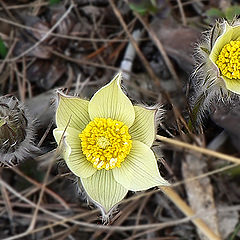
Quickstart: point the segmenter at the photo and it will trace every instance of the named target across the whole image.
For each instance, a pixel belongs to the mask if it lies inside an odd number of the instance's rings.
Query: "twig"
[[[148,33],[151,37],[153,41],[156,45],[160,52],[172,76],[180,86],[181,84],[181,82],[170,60],[161,42],[157,36],[156,35],[152,28],[144,20],[138,13],[135,13],[135,14],[138,19],[142,24],[147,31]]]
[[[0,186],[0,190],[3,200],[5,207],[5,209],[7,212],[10,222],[13,223],[13,212],[11,202],[9,198],[8,192],[7,192],[5,187],[4,186]],[[0,174],[2,174],[2,170],[4,169],[0,169]]]
[[[198,179],[204,178],[204,177],[208,176],[228,170],[235,167],[240,164],[232,164],[229,166],[225,166],[221,168],[205,173],[192,178],[189,178],[182,181],[178,181],[178,182],[172,184],[171,187],[177,187],[185,183],[185,182],[189,182],[194,181]],[[160,189],[156,190],[153,190],[146,192],[141,193],[137,195],[134,195],[127,199],[122,200],[122,203],[124,203],[138,199],[139,199],[152,194],[161,191]]]
[[[186,18],[183,7],[181,0],[177,0],[178,5],[180,12],[182,20],[183,25],[186,26],[187,24]]]
[[[211,150],[200,147],[183,142],[182,142],[178,140],[172,139],[162,136],[157,135],[156,138],[156,139],[161,141],[164,142],[180,147],[190,150],[194,151],[210,156],[221,159],[227,160],[227,161],[235,163],[240,164],[240,158],[237,158],[232,156]]]
[[[188,220],[192,220],[197,216],[188,217],[177,220],[164,223],[146,224],[134,226],[107,226],[89,223],[73,220],[79,218],[79,215],[81,216],[84,214],[81,214],[68,218],[66,216],[62,216],[60,215],[47,210],[40,206],[39,210],[56,218],[62,220],[60,221],[52,224],[51,226],[55,226],[59,224],[61,224],[65,222],[70,222],[78,225],[87,227],[92,228],[95,230],[98,229],[102,229],[108,231],[122,231],[137,230],[141,230],[159,227],[160,228],[169,227],[167,226],[172,226],[183,223],[190,221]],[[26,198],[20,194],[9,185],[0,178],[0,184],[4,186],[5,187],[16,196],[20,198],[22,201],[26,202],[30,205],[36,207],[36,204]],[[23,232],[25,233],[21,234],[5,239],[3,240],[9,240],[18,239],[23,236],[27,236],[25,235],[30,233]],[[36,232],[36,228],[30,232],[32,233]],[[48,226],[47,227],[43,227],[40,229],[44,229],[50,227]]]
[[[186,183],[201,179],[211,175],[223,172],[229,170],[238,166],[240,164],[235,164],[237,163],[229,165],[210,171],[207,172],[194,177],[189,178],[182,180],[184,181],[179,181],[171,185],[172,187],[176,187]]]
[[[49,36],[52,36],[66,39],[80,41],[99,42],[106,42],[110,43],[123,42],[129,42],[129,40],[127,39],[122,39],[116,38],[112,39],[96,38],[79,37],[71,35],[67,35],[56,33],[52,33],[54,32],[49,33],[45,30],[32,27],[23,25],[24,24],[17,23],[8,19],[3,19],[5,18],[0,17],[0,21],[20,28],[37,32],[42,33],[48,33]],[[150,39],[147,38],[142,38],[138,40],[141,41],[145,41]]]
[[[195,216],[195,214],[193,211],[180,197],[171,187],[164,187],[160,186],[159,188],[163,191],[172,202],[188,217]],[[196,218],[192,219],[192,221],[198,229],[200,229],[205,236],[209,238],[209,240],[220,240],[221,238],[217,235],[206,225],[204,221],[199,218]]]
[[[6,6],[5,9],[9,9],[9,10],[13,9],[28,8],[34,7],[37,6],[44,6],[49,5],[49,2],[43,2],[45,3],[40,3],[38,4],[34,3],[24,4],[18,5]],[[0,7],[0,11],[1,11],[5,8]]]
[[[12,168],[13,171],[20,176],[24,178],[30,183],[34,184],[37,187],[34,189],[34,193],[35,192],[42,188],[42,184],[33,179],[28,176],[27,176],[18,169],[16,168]],[[57,200],[55,201],[58,201],[65,210],[69,210],[70,208],[66,202],[58,195],[50,189],[46,187],[45,186],[45,191],[53,198]],[[29,192],[28,190],[28,195],[26,196],[29,196]]]
[[[228,158],[233,158],[239,162],[240,164],[240,159],[239,159],[223,154],[199,147],[195,146],[176,140],[157,135],[155,139],[165,142],[170,143],[174,145],[182,147],[193,150],[209,155],[216,157],[225,159]],[[195,214],[192,210],[180,197],[172,188],[168,187],[160,187],[160,188],[174,203],[186,216],[191,216]],[[200,219],[192,219],[193,223],[201,230],[203,234],[209,238],[211,240],[217,239],[219,240],[221,238],[218,236],[210,230],[206,224]]]
[[[159,90],[163,95],[169,103],[171,103],[173,107],[174,113],[177,119],[180,119],[181,121],[184,125],[186,129],[190,132],[190,129],[189,129],[180,112],[177,108],[172,102],[170,97],[168,93],[164,91],[163,87],[161,85],[160,80],[156,75],[151,67],[149,63],[139,48],[137,43],[129,31],[127,26],[120,12],[116,6],[113,0],[109,0],[109,2],[115,14],[123,28],[131,42],[136,51],[136,52],[146,69],[150,77],[151,77],[155,84],[159,89]],[[178,79],[177,75],[175,74],[176,79]],[[180,132],[180,128],[179,126],[179,130]]]
[[[66,17],[70,12],[72,9],[74,5],[72,3],[67,10],[63,15],[53,26],[41,39],[32,46],[20,54],[20,55],[13,58],[11,58],[4,61],[8,62],[12,62],[17,60],[24,56],[30,52],[38,46],[49,37],[49,36],[59,25]]]
[[[39,147],[40,148],[45,139],[49,133],[54,123],[52,122],[54,121],[50,121],[50,122],[47,127],[47,128],[44,133],[42,137],[37,145],[37,147]]]
[[[111,66],[98,63],[88,61],[83,59],[79,59],[73,58],[69,56],[63,54],[59,52],[54,50],[50,50],[51,52],[52,53],[57,56],[62,58],[71,62],[73,62],[81,66],[83,65],[87,65],[101,68],[106,69],[112,70],[115,71],[119,71],[120,69],[116,67]]]
[[[14,49],[17,42],[16,38],[12,43],[9,49],[5,58],[2,62],[0,60],[1,65],[0,66],[0,72],[1,74],[3,70],[6,63],[13,51],[13,49]]]
[[[141,203],[140,207],[139,208],[137,213],[136,220],[135,224],[137,225],[139,224],[141,215],[148,201],[152,195],[149,195],[145,197]],[[131,237],[130,236],[129,240],[133,240],[135,238],[136,232],[135,230],[134,230]]]
[[[135,40],[129,31],[125,22],[120,12],[116,6],[113,0],[109,0],[111,6],[115,14],[123,28],[131,42],[136,51],[137,54],[141,60],[151,78],[152,78],[158,87],[163,91],[161,85],[160,87],[160,82],[158,78],[155,74],[149,63],[143,54],[138,46],[137,42]]]
[[[31,232],[34,228],[36,224],[36,221],[37,217],[40,207],[41,202],[46,189],[48,177],[49,177],[50,171],[52,167],[53,163],[55,159],[54,156],[51,160],[50,158],[50,163],[49,165],[45,176],[44,179],[39,196],[38,201],[36,205],[36,207],[32,217],[32,220],[27,230],[27,232]]]

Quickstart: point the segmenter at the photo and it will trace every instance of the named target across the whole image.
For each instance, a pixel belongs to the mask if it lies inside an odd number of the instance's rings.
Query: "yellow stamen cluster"
[[[230,41],[230,43],[226,44],[222,49],[218,57],[218,59],[216,62],[216,63],[220,70],[222,75],[230,79],[240,79],[240,41]]]
[[[89,162],[93,163],[93,167],[99,170],[104,168],[107,170],[112,169],[115,167],[119,167],[129,153],[132,146],[132,142],[131,137],[128,131],[128,127],[124,123],[120,121],[114,120],[110,118],[94,118],[94,120],[89,123],[79,136],[81,141],[82,150],[86,157]]]

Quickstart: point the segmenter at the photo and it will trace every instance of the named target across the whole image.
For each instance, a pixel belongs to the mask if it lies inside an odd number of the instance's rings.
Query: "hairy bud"
[[[0,166],[13,166],[17,164],[32,153],[37,150],[33,143],[33,129],[34,121],[21,103],[14,97],[8,97],[4,96],[0,98]]]

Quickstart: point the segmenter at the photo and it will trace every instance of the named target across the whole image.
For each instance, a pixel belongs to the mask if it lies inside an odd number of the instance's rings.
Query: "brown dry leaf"
[[[58,26],[55,31],[58,34],[66,35],[70,35],[70,33],[78,21],[71,12]],[[50,22],[51,26],[54,26],[59,20],[66,11],[66,9],[65,7],[61,5],[59,5],[51,7],[49,14],[51,19]],[[51,43],[60,48],[64,48],[69,44],[69,40],[67,39],[56,37],[57,38],[52,38]]]
[[[0,22],[0,33],[4,35],[9,36],[12,29],[12,26],[9,24],[5,22],[1,21]],[[0,16],[1,18],[5,18],[5,19],[7,18],[6,14],[5,14],[1,12],[0,11]]]
[[[215,203],[213,193],[213,189],[209,177],[204,177],[206,178],[199,179],[185,183],[185,187],[190,205],[193,210],[197,213],[203,211],[207,213],[216,211]],[[186,154],[185,161],[182,165],[182,172],[184,179],[188,179],[202,174],[206,172],[207,166],[206,162],[199,156],[188,154]],[[218,221],[216,213],[210,215],[206,214],[206,216],[202,215],[201,217],[214,232],[219,235],[218,226]],[[201,240],[208,240],[199,230],[198,234]]]
[[[33,35],[36,39],[40,39],[44,37],[49,30],[49,27],[47,23],[39,21],[38,21],[32,25],[32,27],[37,29],[42,31],[34,31],[33,29],[32,33]],[[50,38],[48,36],[45,41],[46,41]]]
[[[1,90],[5,88],[5,86],[8,81],[9,77],[11,73],[10,72],[10,67],[8,66],[6,66],[2,72],[0,74],[0,80]],[[3,65],[0,65],[0,69],[2,66]]]
[[[238,211],[234,211],[235,210],[231,211],[220,211],[218,212],[219,226],[219,230],[223,239],[227,239],[228,236],[232,233],[233,233],[239,220],[239,215]],[[223,209],[229,207],[225,204],[220,204],[222,205],[218,205],[218,208]]]
[[[88,5],[89,6],[85,6],[80,9],[84,12],[84,14],[87,16],[91,16],[89,17],[95,18],[96,22],[97,21],[103,16],[104,12],[106,9],[94,6]]]
[[[200,34],[198,30],[188,27],[184,27],[175,22],[169,18],[164,21],[160,21],[156,18],[151,24],[151,26],[155,32],[157,36],[162,43],[168,55],[174,59],[182,69],[189,73],[191,72],[194,63],[192,55],[193,55],[193,50],[196,43],[199,38]]]
[[[44,59],[49,59],[51,57],[51,53],[50,49],[52,48],[48,47],[45,47],[40,45],[38,46],[28,53],[27,52],[26,56],[30,56],[39,58]],[[17,43],[15,47],[13,52],[14,54],[14,56],[18,56],[22,54],[24,52],[30,48],[35,44],[22,40],[18,42]]]
[[[37,85],[42,88],[47,90],[50,89],[67,70],[67,66],[62,61],[58,59],[54,59],[53,61],[39,60],[38,60],[32,65],[28,68],[27,73],[27,78],[32,82],[36,82]]]
[[[230,103],[224,103],[220,102],[220,101],[215,104],[214,105],[213,110],[211,114],[211,119],[219,126],[225,129],[226,133],[227,132],[231,139],[233,144],[238,151],[239,151],[240,147],[240,111],[239,100],[236,99]]]
[[[33,113],[38,123],[36,127],[46,129],[54,117],[56,105],[54,96],[55,98],[56,91],[54,90],[50,90],[31,98],[26,100],[25,104],[31,113]]]
[[[21,55],[23,52],[30,48],[45,35],[48,30],[49,32],[49,27],[47,23],[43,21],[39,18],[34,16],[24,15],[25,16],[20,16],[21,19],[26,26],[38,29],[42,31],[44,32],[42,32],[29,30],[25,31],[18,31],[18,36],[19,40],[16,45],[13,51],[15,57],[16,56]],[[25,55],[30,56],[31,56],[43,59],[48,59],[51,57],[52,53],[51,52],[52,48],[53,47],[44,45],[45,42],[45,44],[49,41],[48,37],[43,43],[38,46],[28,53]]]
[[[60,34],[67,35],[72,29],[77,21],[74,16],[74,15],[70,13],[58,26],[56,30],[56,32]],[[55,6],[51,8],[51,13],[50,11],[51,17],[51,22],[50,20],[51,26],[55,25],[66,11],[66,8],[63,6]]]

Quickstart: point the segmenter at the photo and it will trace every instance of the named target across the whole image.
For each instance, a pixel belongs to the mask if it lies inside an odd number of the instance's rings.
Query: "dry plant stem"
[[[50,226],[52,226],[59,225],[57,224],[68,222],[76,224],[80,226],[96,229],[102,229],[108,231],[116,230],[117,231],[127,231],[136,229],[137,230],[147,229],[152,228],[159,227],[161,228],[175,225],[189,221],[192,218],[185,218],[165,223],[147,224],[140,225],[136,226],[107,226],[95,224],[75,220],[73,219],[78,219],[84,217],[82,216],[86,214],[80,214],[75,216],[69,217],[63,216],[53,212],[49,211],[44,208],[40,206],[39,209],[44,213],[61,220],[61,221],[55,223]],[[0,178],[0,184],[7,188],[8,190],[23,201],[36,208],[36,204],[31,201],[20,194],[16,191],[8,184]],[[97,210],[93,210],[94,213],[98,212]],[[15,236],[14,239],[18,239]],[[45,227],[41,227],[41,229],[43,228]],[[35,232],[34,230],[31,232]],[[85,213],[88,214],[90,213]]]
[[[49,133],[51,129],[51,128],[53,125],[54,124],[52,120],[48,125],[48,126],[45,132],[37,145],[37,147],[39,147],[40,148],[45,139]]]
[[[143,200],[141,203],[141,205],[139,206],[135,222],[135,225],[139,225],[140,220],[141,216],[142,213],[148,201],[152,195],[147,195]],[[138,235],[136,230],[133,230],[132,235],[132,236],[128,238],[128,240],[132,240],[136,238],[136,235]],[[155,229],[151,229],[151,231],[155,231]],[[127,240],[126,238],[125,240]],[[142,235],[142,232],[141,233]]]
[[[82,59],[76,59],[63,54],[57,51],[49,49],[51,52],[52,53],[57,56],[62,58],[71,62],[73,62],[81,66],[83,65],[87,65],[101,68],[105,69],[114,70],[112,71],[117,71],[121,70],[119,68],[107,65],[105,65],[98,63],[93,62]]]
[[[35,210],[33,214],[32,220],[27,230],[27,232],[30,232],[35,228],[37,217],[39,210],[42,199],[46,189],[48,177],[49,177],[50,171],[55,160],[55,158],[52,158],[50,161],[46,174],[44,178],[44,182],[43,182],[39,196],[39,197]]]
[[[1,65],[0,66],[0,73],[2,73],[5,65],[7,62],[7,61],[12,53],[15,46],[17,42],[16,38],[15,41],[14,39],[11,43],[11,45],[9,49],[5,58],[5,59],[2,60],[4,61],[0,61]]]
[[[182,84],[171,62],[161,42],[154,31],[153,30],[149,25],[139,14],[135,13],[135,14],[138,19],[142,24],[152,39],[162,56],[172,76],[180,88],[182,87]],[[189,133],[191,132],[188,126],[183,118],[180,113],[176,106],[171,102],[170,96],[166,93],[164,91],[164,94],[167,98],[170,103],[171,103],[173,107],[174,113],[177,119],[179,118],[179,119],[182,123]],[[157,83],[155,80],[157,86],[158,84],[159,86],[159,80]],[[154,76],[149,75],[152,77]]]
[[[216,169],[212,171],[208,171],[208,172],[197,176],[185,179],[182,181],[177,182],[171,185],[172,187],[176,187],[186,183],[201,179],[212,175],[215,174],[223,172],[231,169],[238,166],[239,165],[235,163],[235,164],[228,165],[221,168]]]
[[[158,78],[155,74],[149,63],[146,59],[145,57],[138,46],[137,42],[135,40],[128,29],[128,28],[120,12],[115,4],[113,0],[109,0],[109,2],[115,14],[123,28],[127,35],[131,43],[135,49],[137,54],[141,60],[151,78],[152,78],[157,86],[163,91],[160,85],[160,82]]]
[[[221,168],[205,173],[192,178],[185,179],[185,180],[177,182],[171,185],[172,189],[173,187],[177,187],[185,183],[185,182],[189,182],[194,181],[197,179],[201,179],[207,176],[210,176],[214,174],[220,173],[222,172],[230,169],[237,166],[239,164],[232,164],[228,166],[225,166]],[[131,196],[130,198],[122,200],[122,203],[127,203],[125,202],[133,201],[137,199],[144,198],[142,197],[148,196],[159,191],[159,192],[161,191],[160,189],[156,190],[155,189],[150,191],[141,193],[137,195]]]
[[[111,39],[95,38],[79,37],[77,36],[60,34],[51,32],[50,34],[49,32],[49,36],[52,36],[66,39],[79,41],[83,41],[100,42],[114,43],[119,42],[129,42],[129,40],[127,39],[121,39],[117,38]],[[0,21],[3,22],[7,23],[14,26],[24,29],[29,30],[36,32],[43,33],[48,33],[48,31],[24,25],[10,20],[9,19],[5,19],[1,17],[0,16]],[[145,38],[142,38],[138,40],[141,41],[145,41],[149,39]]]
[[[191,217],[195,215],[195,214],[193,211],[180,197],[171,187],[159,187],[167,196],[187,217]],[[212,231],[206,224],[206,223],[199,218],[196,218],[192,219],[192,221],[198,229],[200,229],[205,236],[208,237],[209,240],[220,240],[221,238]]]
[[[44,40],[48,38],[46,37],[50,37],[49,36],[59,25],[67,16],[71,11],[74,5],[70,5],[66,12],[62,15],[62,16],[50,30],[37,42],[32,46],[20,54],[19,56],[9,59],[5,60],[8,62],[12,62],[17,60],[24,56],[30,52],[38,46],[44,41],[46,41]]]
[[[137,13],[135,13],[136,16],[141,23],[147,31],[150,36],[160,52],[172,76],[176,82],[180,85],[181,85],[181,82],[170,60],[161,42],[157,36],[156,35],[156,34],[146,21]]]
[[[13,212],[12,208],[13,208],[10,200],[8,192],[7,192],[5,187],[4,186],[0,186],[0,192],[2,196],[5,207],[6,210],[10,221],[12,222],[13,216]],[[2,169],[3,171],[2,167],[0,170],[0,174],[2,174]]]
[[[109,0],[109,2],[115,14],[123,28],[127,35],[131,43],[135,49],[137,54],[141,60],[147,71],[149,75],[153,80],[156,86],[157,87],[158,87],[163,96],[167,99],[167,101],[173,105],[174,110],[174,114],[175,114],[177,119],[179,118],[184,125],[186,129],[190,132],[187,125],[183,119],[183,118],[180,113],[180,112],[174,104],[173,104],[169,95],[167,92],[165,92],[160,83],[161,82],[154,72],[149,63],[143,54],[138,46],[137,42],[135,40],[128,29],[128,28],[120,12],[115,4],[113,0]],[[178,79],[178,76],[175,74],[176,79]]]
[[[5,11],[9,18],[11,18],[14,22],[16,19],[12,14],[6,7],[6,5],[3,0],[0,0],[0,5],[1,5],[3,10]]]
[[[122,213],[119,218],[115,221],[114,225],[117,226],[121,226],[126,220],[129,216],[133,212],[139,207],[139,204],[137,202],[133,201],[132,203],[128,204],[128,206],[126,206],[122,212]],[[104,238],[103,240],[108,240],[114,232],[112,230],[112,232],[110,231]],[[136,225],[138,225],[137,223]]]
[[[240,164],[240,158],[238,158],[221,153],[211,150],[200,147],[193,145],[192,145],[188,143],[182,142],[178,140],[172,139],[162,136],[157,135],[156,138],[157,140],[174,145],[180,147],[190,150],[207,155],[213,157],[226,160],[230,162],[231,162],[235,163]]]
[[[17,174],[22,177],[27,181],[30,183],[31,183],[37,187],[34,190],[34,192],[40,190],[38,189],[42,189],[42,183],[40,183],[22,173],[21,171],[16,168],[12,168],[13,171]],[[58,195],[53,191],[45,186],[45,192],[47,193],[58,202],[59,202],[64,209],[69,210],[70,210],[70,208],[66,202]],[[48,184],[52,183],[52,181],[49,181]],[[28,190],[28,194],[30,193]]]
[[[49,177],[51,168],[52,168],[53,164],[56,159],[54,155],[50,160],[47,171],[45,175],[41,190],[39,196],[37,204],[35,210],[33,214],[32,220],[26,232],[31,232],[35,228],[37,217],[40,207],[41,202],[46,189],[48,177]],[[71,119],[71,115],[68,122],[68,123],[65,129],[61,138],[60,142],[61,144],[62,139]]]
[[[4,10],[5,9],[10,9],[8,10],[14,9],[29,8],[39,6],[45,6],[50,4],[47,2],[43,2],[45,3],[36,3],[24,4],[18,5],[6,6],[5,8],[1,7],[0,6],[0,11]]]
[[[61,220],[52,224],[51,225],[51,227],[54,226],[64,223],[68,222],[84,227],[91,228],[95,231],[101,229],[108,231],[127,231],[136,229],[137,230],[143,230],[153,228],[162,228],[171,226],[175,226],[175,225],[187,222],[193,218],[189,217],[183,218],[179,220],[172,221],[164,223],[146,224],[134,226],[107,226],[89,223],[87,223],[84,221],[78,221],[73,219],[78,219],[84,214],[81,214],[70,217],[63,216],[53,212],[49,211],[46,209],[40,206],[39,209],[40,210],[44,213]],[[0,185],[2,185],[10,192],[23,201],[36,208],[36,204],[31,201],[20,194],[16,191],[8,184],[0,178]],[[33,229],[30,233],[26,231],[23,233],[7,238],[3,240],[8,240],[21,239],[19,238],[33,233],[39,231],[43,229],[49,228],[50,226],[50,225],[47,225],[38,229]]]
[[[49,211],[44,208],[40,206],[40,210],[44,213],[49,215],[57,219],[61,219],[61,221],[58,221],[52,224],[49,224],[33,230],[29,233],[30,232],[25,232],[14,236],[12,237],[6,238],[3,240],[10,240],[19,239],[24,236],[47,229],[54,226],[68,222],[70,222],[79,226],[90,228],[92,228],[94,232],[98,229],[103,229],[107,231],[113,231],[111,230],[120,231],[127,231],[137,229],[135,230],[156,229],[161,229],[165,227],[172,226],[186,222],[193,219],[195,217],[188,217],[175,221],[164,223],[150,224],[134,226],[123,226],[125,227],[117,226],[105,226],[94,224],[79,221],[73,220],[75,219],[84,218],[84,216],[89,214],[87,211],[87,213],[71,216],[73,217],[62,216],[53,212]],[[0,178],[0,185],[4,186],[6,189],[24,202],[26,202],[31,206],[35,208],[36,204],[26,198],[14,190],[13,188]],[[239,210],[239,206],[229,207],[229,211],[237,211]],[[93,214],[97,212],[97,210],[90,212],[90,214]],[[209,214],[211,213],[206,213]]]
[[[178,5],[180,12],[182,20],[183,25],[186,26],[187,24],[187,22],[185,14],[181,0],[177,0]]]

